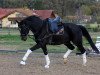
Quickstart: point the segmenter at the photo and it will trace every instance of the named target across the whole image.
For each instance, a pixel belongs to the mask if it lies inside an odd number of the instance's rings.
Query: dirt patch
[[[51,60],[51,64],[49,69],[45,69],[44,67],[45,63],[44,55],[40,53],[34,53],[30,55],[27,61],[27,64],[25,66],[21,66],[19,63],[22,58],[24,54],[25,53],[12,53],[14,54],[10,53],[0,53],[0,75],[100,75],[100,58],[98,57],[87,57],[88,60],[87,65],[86,67],[82,66],[82,60],[81,56],[77,56],[73,54],[69,56],[67,64],[64,64],[63,61],[63,53],[59,54],[55,53],[57,54],[52,53],[54,54],[49,54]]]

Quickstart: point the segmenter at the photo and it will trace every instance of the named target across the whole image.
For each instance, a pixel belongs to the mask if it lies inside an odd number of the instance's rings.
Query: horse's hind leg
[[[82,33],[80,32],[77,34],[76,32],[72,41],[74,45],[75,44],[78,48],[80,51],[82,55],[83,61],[83,65],[86,65],[87,60],[86,57],[86,51],[83,46],[82,41]]]
[[[72,51],[75,47],[69,42],[69,43],[64,44],[69,48],[67,52],[65,53],[63,57],[64,58],[64,62],[66,65],[67,61],[67,58],[68,56]]]
[[[83,65],[86,66],[87,59],[86,58],[86,51],[83,46],[84,45],[81,44],[77,45],[78,48],[81,52],[83,60]]]
[[[37,49],[41,47],[39,46],[41,45],[37,44],[36,45],[29,49],[28,49],[26,53],[22,59],[23,60],[19,63],[22,65],[23,65],[27,64],[25,63],[30,53],[33,53],[31,52]]]
[[[42,48],[43,51],[45,56],[46,62],[45,68],[49,68],[50,63],[50,59],[49,58],[47,49],[46,45],[43,45]]]

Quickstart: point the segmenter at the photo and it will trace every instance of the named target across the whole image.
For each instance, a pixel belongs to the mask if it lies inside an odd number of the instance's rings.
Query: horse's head
[[[40,34],[41,32],[40,31],[42,27],[43,23],[43,19],[42,21],[39,17],[35,16],[30,16],[26,18],[20,21],[21,22],[15,21],[18,23],[18,27],[20,31],[21,36],[20,34],[22,40],[26,41],[27,40],[27,36],[29,32],[30,29],[35,36],[36,36]]]
[[[27,40],[28,32],[29,34],[29,29],[30,29],[28,25],[23,21],[20,22],[16,21],[18,24],[18,28],[20,32],[21,40],[26,41]]]

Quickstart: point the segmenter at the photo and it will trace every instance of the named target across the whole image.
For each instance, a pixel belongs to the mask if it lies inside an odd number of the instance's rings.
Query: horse
[[[50,59],[48,53],[48,51],[46,45],[50,44],[51,45],[59,45],[63,44],[68,47],[68,49],[66,53],[65,53],[63,57],[64,61],[65,64],[67,62],[67,58],[70,53],[74,50],[75,46],[77,46],[77,47],[80,51],[82,55],[83,59],[83,65],[86,66],[87,59],[86,58],[86,51],[84,47],[83,48],[82,40],[82,36],[86,37],[86,38],[94,51],[95,51],[98,55],[99,51],[94,44],[92,40],[90,35],[84,26],[80,25],[77,25],[73,23],[63,23],[64,31],[64,32],[61,36],[60,34],[58,35],[51,33],[49,24],[48,23],[48,19],[43,20],[36,16],[30,16],[26,18],[20,21],[20,23],[17,19],[16,21],[18,24],[18,26],[20,33],[21,40],[26,41],[27,39],[28,34],[29,36],[29,31],[32,31],[33,35],[34,34],[36,45],[35,45],[27,50],[27,51],[21,61],[20,64],[25,65],[26,65],[26,61],[30,53],[31,53],[35,50],[39,49],[40,48],[42,49],[45,56],[46,62],[45,68],[49,68],[50,63]]]

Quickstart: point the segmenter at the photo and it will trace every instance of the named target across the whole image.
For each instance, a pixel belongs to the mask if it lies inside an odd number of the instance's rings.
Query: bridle
[[[34,32],[34,34],[33,35],[29,34],[23,34],[21,33],[21,36],[26,36],[27,35],[29,38],[34,39],[34,35],[38,34],[39,33],[41,28],[42,28],[42,24],[41,27],[37,30],[39,31]],[[24,25],[23,25],[24,28],[29,30],[32,29],[28,27]],[[21,32],[21,29],[22,28],[18,27],[19,32]],[[40,23],[43,24],[43,23],[44,22]]]
[[[35,36],[33,35],[28,34],[27,36],[32,39],[35,39],[33,37]],[[26,28],[30,30],[27,26],[24,25],[24,28]],[[21,32],[21,30],[22,29],[18,27],[19,32]],[[23,34],[21,33],[21,36],[26,36],[26,34]],[[32,37],[31,38],[31,36],[32,36]]]

